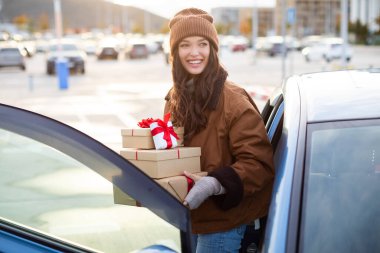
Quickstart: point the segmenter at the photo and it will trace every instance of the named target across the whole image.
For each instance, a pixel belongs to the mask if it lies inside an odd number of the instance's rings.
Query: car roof
[[[297,81],[301,96],[301,106],[306,107],[306,119],[308,123],[317,122],[346,120],[380,118],[380,69],[370,69],[368,70],[352,70],[336,71],[304,74],[297,77]]]

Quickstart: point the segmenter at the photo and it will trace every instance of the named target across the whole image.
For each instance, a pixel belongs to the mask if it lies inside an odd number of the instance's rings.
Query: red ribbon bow
[[[158,119],[154,120],[153,118],[146,118],[148,119],[144,119],[139,122],[138,123],[137,125],[142,128],[149,128],[151,123],[158,121],[156,120]]]
[[[163,132],[164,134],[163,138],[167,143],[167,148],[171,148],[173,144],[172,143],[170,135],[174,136],[177,139],[179,139],[178,135],[175,132],[173,126],[168,126],[168,122],[170,118],[170,113],[168,113],[164,115],[164,120],[158,119],[154,119],[150,118],[144,119],[138,123],[138,127],[139,126],[143,128],[149,128],[150,126],[153,122],[157,122],[158,126],[154,129],[151,132],[153,136],[154,136],[159,133]]]

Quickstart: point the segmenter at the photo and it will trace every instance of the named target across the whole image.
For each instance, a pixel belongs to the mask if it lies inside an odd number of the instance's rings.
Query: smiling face
[[[187,37],[182,40],[179,44],[178,51],[179,57],[182,64],[186,71],[193,75],[197,75],[203,72],[207,65],[209,60],[210,50],[210,44],[208,40],[203,37],[195,36],[190,36],[192,37]]]

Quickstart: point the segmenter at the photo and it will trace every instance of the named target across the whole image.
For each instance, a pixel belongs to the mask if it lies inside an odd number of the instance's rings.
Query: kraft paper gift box
[[[172,177],[157,179],[156,182],[157,182],[171,194],[175,197],[182,202],[183,202],[188,192],[189,188],[188,182],[186,177],[184,176],[174,176]],[[201,172],[197,173],[194,173],[200,176],[206,176],[208,172]]]
[[[116,204],[120,204],[132,206],[136,206],[141,207],[141,204],[137,201],[135,200],[127,194],[125,193],[117,187],[115,186],[113,186],[113,191],[114,203]]]
[[[191,173],[200,172],[200,159],[201,151],[200,147],[177,147],[172,149],[156,150],[150,150],[131,148],[125,148],[120,151],[120,154],[152,178],[156,179],[174,176],[182,175],[185,170]]]
[[[179,200],[183,202],[188,192],[189,188],[188,182],[186,176],[176,176],[172,177],[158,179],[154,180],[158,183],[171,194]],[[114,204],[120,204],[132,206],[141,206],[141,204],[115,186],[113,186]],[[206,176],[208,172],[200,172],[198,173],[194,173],[200,176]]]
[[[126,129],[122,129],[121,131],[122,139],[122,147],[125,148],[130,148],[151,149],[155,149],[155,147],[152,134],[150,128],[130,128]],[[179,138],[177,141],[177,146],[182,146],[183,144],[184,127],[174,127],[174,131],[175,131]]]

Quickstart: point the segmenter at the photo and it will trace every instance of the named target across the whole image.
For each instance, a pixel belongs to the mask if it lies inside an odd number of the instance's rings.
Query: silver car
[[[0,67],[17,67],[21,69],[21,70],[25,70],[26,68],[24,56],[22,52],[19,47],[13,46],[15,47],[4,47],[0,48]]]
[[[305,74],[288,78],[277,96],[263,110],[269,135],[275,150],[275,160],[276,176],[270,210],[267,218],[266,231],[261,252],[274,252],[278,253],[295,252],[303,253],[332,252],[380,252],[380,205],[378,199],[380,190],[380,69],[371,69]]]

